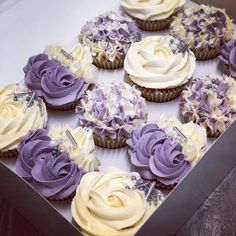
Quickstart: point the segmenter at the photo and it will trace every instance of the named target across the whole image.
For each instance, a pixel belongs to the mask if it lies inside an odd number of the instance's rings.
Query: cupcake
[[[130,158],[131,162],[135,168],[140,174],[142,178],[146,180],[155,181],[157,186],[164,189],[171,189],[175,187],[191,169],[191,165],[187,158],[183,152],[183,148],[178,140],[171,137],[167,135],[165,131],[154,124],[147,124],[140,128],[133,131],[131,137],[127,141],[128,147],[128,151]]]
[[[191,163],[193,167],[202,157],[205,154],[207,145],[207,138],[206,129],[192,122],[193,121],[183,124],[177,119],[173,117],[167,117],[161,116],[156,122],[159,128],[163,129],[167,135],[176,141],[179,142],[182,147],[182,151],[185,156],[187,161]]]
[[[65,200],[71,198],[80,182],[81,178],[86,172],[91,171],[98,170],[99,162],[94,155],[92,150],[85,147],[84,145],[87,141],[87,144],[92,143],[92,139],[88,140],[88,138],[92,138],[87,131],[81,128],[73,130],[65,126],[59,126],[55,126],[49,131],[45,129],[40,129],[34,132],[31,132],[19,145],[17,149],[19,154],[16,164],[16,173],[31,183],[32,185],[41,195],[50,200]],[[62,134],[60,139],[57,134]]]
[[[47,107],[56,110],[60,110],[62,111],[74,109],[80,99],[85,92],[88,88],[89,84],[85,82],[84,78],[79,78],[75,77],[70,69],[66,67],[60,65],[57,61],[49,59],[46,54],[38,54],[38,55],[30,57],[27,64],[24,68],[25,78],[25,83],[28,88],[36,92],[38,96],[42,98],[45,102]]]
[[[232,39],[233,35],[233,24],[231,19],[227,15],[224,9],[217,8],[212,6],[201,5],[197,6],[190,7],[179,13],[175,19],[172,23],[170,27],[170,31],[172,35],[178,38],[187,44],[189,44],[197,59],[198,60],[206,60],[211,59],[217,56],[223,46],[223,42]]]
[[[221,51],[219,58],[225,70],[226,74],[236,79],[236,39],[229,40],[231,41],[226,42],[224,47]]]
[[[79,36],[79,40],[83,46],[88,46],[93,57],[93,63],[98,67],[105,69],[115,69],[119,68],[123,66],[124,59],[127,52],[131,44],[141,40],[141,34],[138,28],[133,20],[128,17],[121,16],[113,12],[102,14],[87,22],[83,27],[81,31]]]
[[[138,127],[147,121],[147,111],[144,99],[140,97],[140,92],[134,88],[125,83],[117,83],[113,82],[110,84],[98,84],[92,91],[88,91],[81,101],[79,106],[77,106],[76,111],[78,115],[80,125],[86,128],[92,129],[95,142],[96,145],[106,148],[119,148],[126,145],[126,141],[133,129]]]
[[[83,78],[87,83],[92,84],[96,84],[98,71],[96,67],[92,64],[93,60],[88,47],[84,47],[80,44],[75,45],[77,46],[71,47],[66,47],[62,45],[58,44],[54,44],[56,45],[51,45],[47,46],[44,52],[44,53],[48,55],[49,59],[51,59],[55,60],[61,64],[61,65],[69,68],[75,76],[79,78]]]
[[[81,182],[76,191],[76,194],[72,202],[71,209],[73,218],[80,227],[84,235],[91,236],[103,236],[107,235],[112,236],[126,236],[135,235],[135,234],[155,211],[164,199],[162,193],[156,189],[139,187],[142,182],[139,174],[135,172],[131,173],[125,172],[116,168],[109,167],[103,172],[91,172],[83,176]],[[148,197],[147,192],[151,192],[150,193]]]
[[[236,83],[234,79],[227,76],[212,75],[208,76],[194,79],[190,85],[182,92],[180,102],[180,110],[183,116],[186,121],[192,121],[197,124],[205,128],[209,137],[217,137],[232,123],[236,116]]]
[[[169,101],[178,97],[185,86],[189,81],[193,74],[196,66],[196,60],[194,54],[188,50],[188,46],[184,44],[180,41],[170,36],[166,36],[162,37],[158,36],[146,37],[140,42],[132,44],[126,56],[124,64],[125,70],[128,75],[129,79],[141,92],[143,97],[149,101],[160,102],[164,102]]]
[[[47,122],[47,113],[45,105],[41,99],[37,97],[35,93],[32,92],[23,86],[18,84],[11,84],[0,88],[0,139],[0,157],[16,157],[17,155],[16,147],[28,133],[29,131],[33,131],[37,129],[45,127]]]
[[[60,149],[67,153],[70,157],[70,159],[76,162],[78,166],[86,172],[94,171],[98,171],[101,162],[97,159],[95,151],[95,144],[93,138],[93,134],[91,130],[87,130],[81,127],[79,127],[72,129],[66,125],[60,125],[56,124],[50,129],[48,134],[53,141],[55,145],[60,147]]]
[[[125,11],[126,12],[136,21],[140,29],[147,31],[158,31],[163,30],[169,27],[170,24],[173,20],[173,16],[182,8],[185,3],[185,0],[167,0],[159,1],[147,0],[143,1],[131,0],[121,0],[121,5]]]

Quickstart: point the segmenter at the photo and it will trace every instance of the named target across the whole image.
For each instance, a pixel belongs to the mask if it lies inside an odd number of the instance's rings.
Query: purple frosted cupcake
[[[234,78],[236,78],[236,39],[233,39],[225,43],[225,47],[221,50],[221,54],[220,54],[219,58],[221,62],[224,67],[226,74],[233,77]]]
[[[197,59],[198,60],[206,60],[211,59],[217,56],[223,46],[223,42],[232,39],[233,35],[233,24],[231,19],[227,15],[224,9],[217,8],[212,6],[200,5],[198,6],[193,6],[186,9],[177,15],[177,16],[170,26],[170,30],[171,34],[187,44],[189,44]]]
[[[102,14],[87,22],[83,27],[81,31],[79,36],[79,40],[83,46],[88,46],[90,50],[93,57],[93,63],[98,67],[106,69],[114,69],[119,68],[123,66],[124,59],[127,52],[131,44],[141,40],[141,34],[138,28],[135,23],[131,18],[127,17],[121,16],[113,12]]]
[[[30,58],[29,59],[27,65],[23,68],[25,75],[25,82],[28,88],[32,90],[37,92],[37,95],[43,98],[47,106],[48,107],[54,110],[69,110],[74,109],[82,95],[83,95],[88,88],[89,85],[85,82],[83,78],[76,78],[69,69],[61,65],[54,60],[50,60],[46,54],[39,54]]]
[[[140,128],[133,131],[131,137],[127,140],[128,148],[128,152],[130,156],[131,162],[136,169],[144,179],[149,180],[156,181],[156,183],[160,188],[171,189],[180,182],[183,177],[189,172],[191,168],[191,164],[187,161],[185,156],[182,151],[182,146],[175,140],[167,136],[164,130],[160,129],[156,124],[147,124]]]
[[[84,98],[80,101],[80,105],[76,109],[78,114],[80,125],[93,130],[94,139],[96,145],[106,148],[119,148],[126,145],[126,140],[131,134],[132,130],[142,125],[147,119],[147,111],[145,101],[140,95],[141,93],[133,87],[125,83],[113,83],[109,84],[101,84],[96,86],[92,91],[88,91]]]
[[[78,168],[77,164],[73,161],[71,161],[67,153],[61,151],[58,146],[54,146],[52,140],[48,135],[48,131],[45,129],[41,129],[30,133],[19,145],[17,149],[19,154],[16,164],[16,171],[18,175],[24,178],[29,181],[36,190],[46,198],[50,200],[65,200],[73,197],[75,191],[84,173],[82,169]]]
[[[236,117],[236,83],[234,79],[230,77],[224,76],[222,77],[218,75],[213,75],[194,79],[190,85],[182,92],[180,102],[180,110],[186,122],[187,121],[192,121],[206,128],[209,137],[218,137],[233,121]]]

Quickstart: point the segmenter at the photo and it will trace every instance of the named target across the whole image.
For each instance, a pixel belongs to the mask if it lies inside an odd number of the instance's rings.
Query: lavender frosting
[[[229,75],[230,75],[235,78],[236,78],[236,39],[233,39],[225,43],[225,47],[221,50],[221,53],[219,57],[220,61],[226,65],[227,65],[228,69],[227,74],[229,71]]]
[[[204,50],[215,48],[222,47],[224,40],[228,40],[232,38],[233,34],[233,26],[232,22],[227,15],[223,9],[213,7],[211,6],[202,5],[194,7],[190,7],[186,9],[179,13],[175,20],[170,27],[171,34],[190,44],[192,49],[196,49],[200,48]]]
[[[128,148],[128,152],[130,156],[132,163],[143,178],[149,180],[155,180],[167,186],[176,184],[188,173],[191,168],[191,164],[187,161],[185,156],[182,152],[182,148],[179,143],[176,142],[166,135],[166,133],[155,124],[148,124],[133,131],[132,136],[127,140]]]
[[[78,168],[77,164],[69,159],[69,156],[65,153],[60,152],[57,148],[52,146],[52,142],[48,135],[48,131],[45,129],[40,129],[36,131],[29,133],[27,137],[20,143],[17,149],[19,153],[16,165],[16,173],[31,182],[32,186],[41,193],[44,197],[57,200],[64,199],[71,196],[74,192],[79,184],[84,172]]]
[[[145,101],[140,95],[140,92],[133,87],[125,83],[114,83],[109,84],[101,84],[96,86],[92,91],[88,91],[81,101],[79,107],[78,105],[76,109],[79,119],[80,125],[84,127],[92,129],[94,134],[98,136],[104,137],[108,137],[113,139],[117,139],[122,137],[125,138],[129,137],[133,129],[137,127],[146,122],[147,118],[147,111]]]
[[[61,106],[72,103],[79,100],[88,88],[88,84],[81,78],[77,78],[73,76],[71,71],[67,68],[61,65],[54,60],[50,60],[46,54],[39,54],[34,56],[29,59],[27,64],[24,68],[25,78],[25,82],[28,87],[32,90],[37,92],[38,96],[40,96],[49,104],[55,106]]]
[[[121,16],[113,12],[107,12],[109,13],[102,14],[96,17],[92,20],[87,22],[82,28],[79,38],[82,44],[89,46],[94,57],[99,51],[103,51],[110,60],[114,57],[114,53],[118,55],[123,58],[124,58],[131,43],[133,43],[141,40],[141,34],[137,26],[134,21],[130,18],[126,16]]]
[[[236,83],[233,78],[225,76],[221,77],[222,76],[213,75],[194,79],[192,82],[182,93],[179,105],[180,105],[180,109],[183,116],[186,121],[193,121],[198,124],[206,128],[211,135],[218,134],[222,133],[229,124],[235,119],[236,115]]]

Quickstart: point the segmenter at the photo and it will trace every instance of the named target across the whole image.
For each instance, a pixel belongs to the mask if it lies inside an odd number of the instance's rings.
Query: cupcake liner
[[[223,67],[223,71],[224,69],[225,74],[235,79],[236,79],[236,77],[234,77],[230,74],[229,65],[228,65],[223,62],[221,62],[221,63]]]
[[[145,98],[146,100],[154,102],[167,102],[179,97],[182,91],[188,83],[189,81],[188,82],[174,88],[160,89],[155,89],[147,88],[140,86],[133,82],[132,82],[130,78],[129,77],[128,82],[131,84],[135,85],[136,88],[140,91],[141,91],[141,96]]]
[[[206,50],[205,50],[201,48],[197,49],[193,48],[191,49],[195,55],[196,59],[199,61],[209,60],[214,58],[218,56],[220,52],[221,48],[220,47],[218,48],[213,48]]]
[[[173,20],[173,15],[163,20],[149,21],[145,21],[131,16],[135,21],[138,25],[141,30],[145,31],[149,31],[153,32],[156,31],[160,31],[168,28]]]
[[[57,202],[62,202],[70,200],[75,196],[75,192],[73,193],[69,196],[63,199],[57,199],[53,197],[48,197],[47,200]]]
[[[13,150],[9,150],[5,152],[0,152],[0,157],[5,158],[14,158],[18,156],[18,154],[17,149],[11,149]]]
[[[105,58],[102,59],[104,60],[99,60],[98,58],[94,57],[93,58],[93,64],[98,67],[104,69],[112,69],[110,70],[115,69],[122,68],[124,63],[124,59],[118,58],[117,58],[112,62]]]
[[[103,148],[114,149],[125,147],[127,145],[126,143],[126,139],[124,138],[112,139],[108,137],[102,137],[95,135],[93,135],[94,141],[96,145]]]
[[[207,129],[207,136],[210,138],[218,138],[221,134],[219,131],[213,132],[209,129]]]
[[[174,189],[174,187],[178,184],[166,185],[158,181],[156,183],[156,187],[159,189],[170,190]]]
[[[45,103],[47,108],[48,108],[55,111],[69,111],[75,109],[75,108],[78,104],[78,101],[77,101],[70,103],[60,106],[58,106],[52,105],[48,103],[44,100]]]

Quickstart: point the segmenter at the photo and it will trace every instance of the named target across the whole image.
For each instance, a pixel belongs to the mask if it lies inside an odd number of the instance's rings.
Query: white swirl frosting
[[[83,176],[80,184],[77,189],[76,194],[72,202],[71,210],[73,218],[82,229],[84,235],[97,236],[133,236],[157,208],[154,203],[150,204],[145,200],[144,192],[134,189],[133,190],[134,184],[131,179],[132,175],[139,179],[140,177],[137,172],[131,173],[125,172],[116,168],[111,167],[102,172],[91,172]]]
[[[63,66],[69,67],[74,75],[78,77],[82,77],[87,83],[91,83],[95,84],[97,81],[97,77],[98,71],[96,67],[92,64],[93,61],[89,48],[78,43],[78,44],[73,47],[68,47],[57,44],[53,45],[47,46],[44,52],[48,55],[50,59],[54,59],[56,60]]]
[[[121,4],[122,6],[128,14],[138,19],[151,21],[167,19],[169,17],[179,10],[185,3],[185,0],[121,0]]]
[[[196,65],[196,59],[194,55],[191,51],[179,52],[175,52],[174,43],[172,46],[171,41],[175,40],[173,37],[169,36],[162,37],[158,36],[154,36],[145,38],[140,42],[132,44],[126,56],[124,66],[126,71],[129,75],[130,79],[135,83],[143,87],[157,89],[162,89],[175,87],[186,83],[192,76],[194,72]]]
[[[49,132],[49,135],[53,141],[55,145],[58,145],[61,150],[67,153],[68,153],[69,157],[76,162],[78,166],[84,170],[86,172],[95,171],[99,170],[100,162],[96,156],[95,150],[95,146],[93,138],[92,131],[81,127],[76,127],[78,128],[72,129],[65,125],[61,125],[57,124],[52,127]],[[77,145],[75,147],[72,141],[66,132],[67,131],[69,131]]]
[[[26,96],[20,96],[14,99],[14,94],[25,93],[29,93],[29,90],[22,86],[17,84],[11,84],[0,88],[0,152],[4,152],[15,149],[21,140],[27,135],[29,131],[34,131],[38,129],[46,126],[47,120],[47,113],[45,105],[40,98],[34,99],[29,106],[29,101],[26,100]]]
[[[199,161],[206,151],[207,143],[207,138],[206,129],[192,122],[190,122],[183,124],[177,119],[173,117],[167,117],[161,116],[156,122],[159,127],[165,130],[165,131],[169,136],[178,141],[181,145],[187,161],[188,161],[193,165],[194,165]],[[182,137],[182,133],[186,137],[184,138]],[[180,131],[181,133],[178,132]]]

